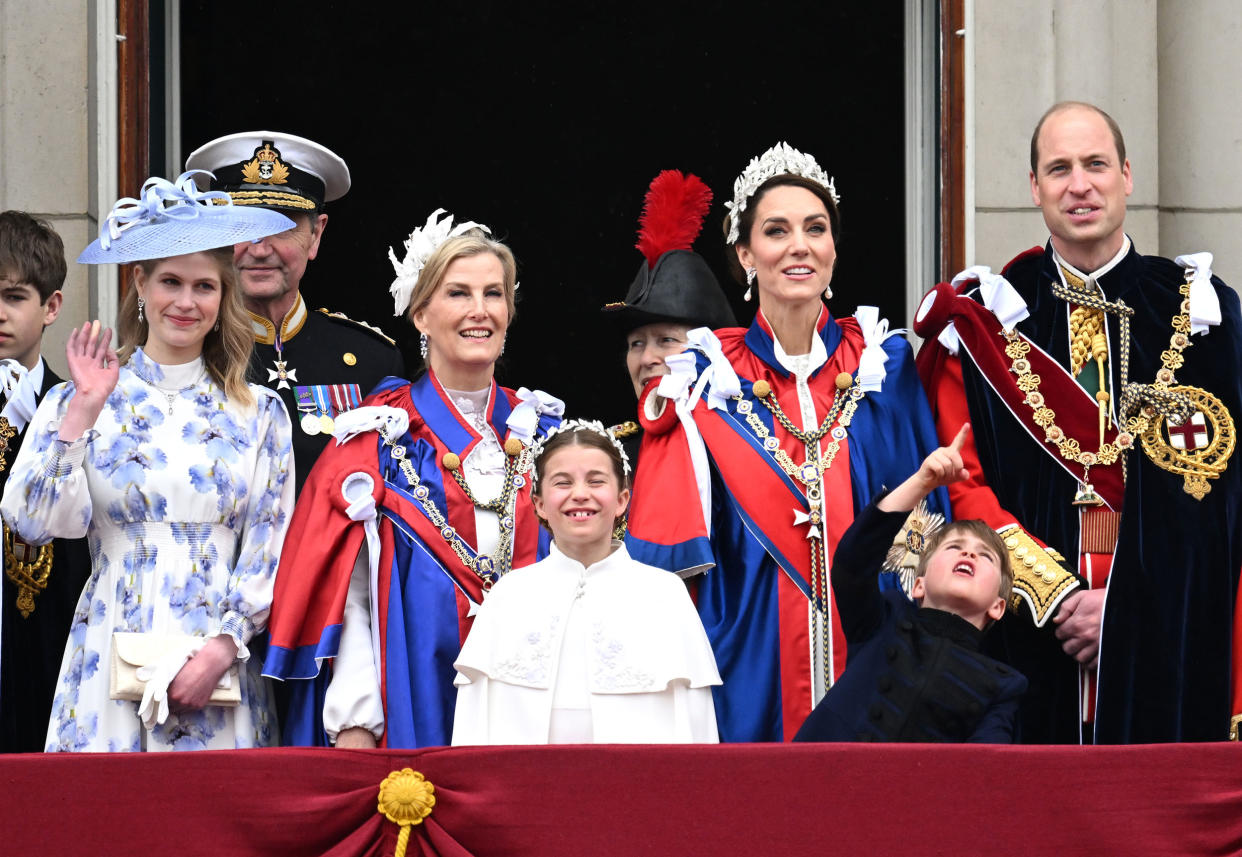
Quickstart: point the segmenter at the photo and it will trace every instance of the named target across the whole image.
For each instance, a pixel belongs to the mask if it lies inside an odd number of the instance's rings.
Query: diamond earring
[[[140,324],[145,321],[144,314],[145,300],[140,297],[137,303],[138,310],[137,314],[138,320]]]
[[[758,273],[754,267],[748,267],[746,270],[746,275],[747,289],[744,295],[744,300],[748,302],[752,299],[752,288]]]
[[[419,343],[420,341],[420,353],[423,360],[426,361],[428,357],[429,349],[428,342],[430,342],[426,333],[420,333]]]

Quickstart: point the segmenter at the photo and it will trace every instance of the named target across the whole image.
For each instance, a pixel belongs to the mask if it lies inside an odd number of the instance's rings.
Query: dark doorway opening
[[[302,284],[306,301],[379,325],[400,343],[412,367],[418,355],[413,327],[392,315],[388,253],[437,207],[488,225],[513,247],[519,262],[519,309],[497,377],[504,385],[542,388],[566,400],[569,414],[619,421],[633,415],[634,401],[622,364],[622,334],[607,327],[598,309],[606,302],[621,299],[642,258],[633,245],[644,192],[659,170],[673,168],[698,173],[716,194],[697,249],[712,265],[745,324],[755,312],[726,271],[720,225],[734,178],[752,157],[781,139],[816,156],[842,195],[843,232],[831,306],[837,315],[850,315],[858,304],[877,304],[895,326],[904,324],[903,21],[901,0],[864,3],[638,5],[397,3],[366,8],[346,2],[273,3],[197,0],[182,4],[182,140],[187,152],[219,134],[264,129],[302,134],[331,147],[350,164],[354,188],[329,208],[330,220],[321,253]]]

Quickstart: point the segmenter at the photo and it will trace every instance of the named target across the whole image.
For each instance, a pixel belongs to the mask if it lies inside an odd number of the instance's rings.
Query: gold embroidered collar
[[[307,316],[307,308],[299,290],[293,305],[285,316],[281,323],[280,338],[283,343],[290,340],[300,331],[304,324]],[[256,343],[270,345],[275,344],[276,336],[276,329],[270,320],[247,310],[250,319],[252,330]]]

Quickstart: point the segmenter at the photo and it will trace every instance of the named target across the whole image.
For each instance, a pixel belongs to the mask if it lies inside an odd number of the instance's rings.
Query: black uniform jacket
[[[248,373],[248,380],[276,390],[288,410],[292,423],[296,478],[296,488],[299,494],[312,466],[331,438],[331,425],[320,426],[313,435],[307,432],[303,421],[306,416],[338,416],[344,405],[355,406],[386,376],[404,376],[404,363],[400,352],[390,339],[376,329],[326,310],[309,310],[300,296],[282,323],[280,359],[287,377],[282,385],[277,364],[276,333],[270,322],[251,314],[256,340]]]

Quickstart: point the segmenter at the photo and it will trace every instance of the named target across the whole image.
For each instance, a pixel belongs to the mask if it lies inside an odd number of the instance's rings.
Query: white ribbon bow
[[[690,346],[702,352],[709,360],[709,366],[702,371],[686,405],[692,411],[706,389],[708,407],[714,409],[725,409],[729,398],[741,392],[740,382],[731,365],[724,355],[719,340],[708,327],[699,327],[688,332],[687,339]]]
[[[367,431],[378,431],[386,438],[395,442],[407,431],[409,423],[409,414],[402,409],[388,406],[365,406],[352,409],[336,417],[333,435],[338,446]]]
[[[1185,268],[1187,279],[1190,285],[1189,306],[1189,313],[1191,320],[1191,335],[1207,332],[1211,326],[1219,325],[1222,320],[1219,299],[1211,283],[1213,254],[1208,251],[1199,253],[1179,255],[1174,261]]]
[[[350,520],[362,524],[366,546],[369,589],[371,604],[378,604],[378,573],[381,544],[378,532],[378,514],[373,496],[374,482],[372,476],[362,470],[350,474],[342,480],[341,489],[342,497],[348,504],[345,511]],[[371,622],[371,645],[376,664],[380,663],[379,622]],[[361,563],[361,552],[357,561]]]
[[[519,403],[514,408],[505,422],[512,436],[516,437],[529,446],[534,440],[541,415],[564,416],[565,406],[563,401],[540,390],[531,390],[522,386],[517,392]]]
[[[979,283],[980,296],[985,307],[995,315],[1005,331],[1012,331],[1015,325],[1030,316],[1027,304],[1008,281],[1001,275],[993,274],[989,266],[972,266],[959,273],[952,279],[951,284],[955,288],[965,282],[976,279]],[[949,322],[939,336],[938,341],[951,353],[956,355],[960,348],[960,340],[953,322]]]
[[[859,323],[866,345],[860,357],[858,375],[861,391],[866,392],[876,392],[881,390],[886,374],[887,353],[882,345],[889,337],[906,334],[906,329],[889,330],[889,320],[879,318],[878,308],[873,306],[859,306],[854,316]]]
[[[140,718],[148,730],[159,724],[165,723],[170,712],[170,706],[168,700],[168,687],[187,661],[205,645],[207,638],[196,638],[171,649],[155,663],[142,666],[136,670],[136,678],[145,681],[143,696],[140,702],[138,712]],[[227,671],[221,681],[229,681]]]
[[[130,228],[164,219],[191,220],[216,205],[233,205],[231,197],[224,191],[199,191],[194,180],[195,175],[202,174],[214,179],[214,174],[204,170],[187,170],[173,182],[159,177],[151,177],[143,184],[138,198],[123,198],[117,201],[101,226],[99,236],[100,246],[105,251]]]
[[[16,360],[12,359],[0,360],[0,383],[7,398],[7,403],[0,413],[18,432],[22,432],[33,416],[37,406],[36,398],[37,394],[29,370]]]

